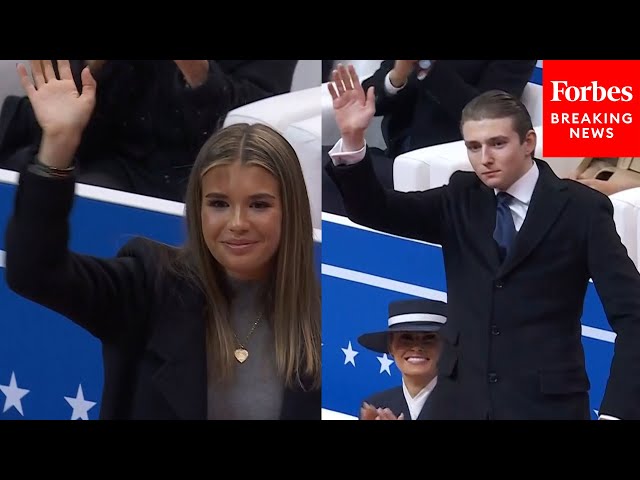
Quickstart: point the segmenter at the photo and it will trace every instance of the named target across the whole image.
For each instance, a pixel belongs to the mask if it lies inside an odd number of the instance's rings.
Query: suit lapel
[[[496,218],[496,199],[493,190],[485,185],[478,181],[477,187],[471,190],[469,207],[471,223],[471,234],[474,238],[470,245],[478,245],[479,250],[477,253],[485,258],[491,269],[494,271],[499,267],[500,261],[497,246],[493,237],[493,231],[495,227]]]
[[[180,300],[180,308],[160,313],[162,319],[152,336],[149,347],[165,361],[152,378],[156,386],[180,419],[207,419],[207,369],[204,309],[204,297],[182,288],[177,296]]]
[[[538,181],[534,190],[525,220],[515,239],[512,249],[498,271],[498,276],[505,276],[522,262],[540,242],[557,219],[568,201],[567,189],[544,161],[536,160],[540,173]]]
[[[392,409],[392,410],[398,417],[402,413],[404,413],[404,420],[412,420],[410,410],[405,397],[402,387],[398,390],[398,396],[396,400],[397,402],[399,412],[396,413],[396,410]]]
[[[429,401],[431,394],[432,393],[430,393],[425,402],[416,420],[428,420],[428,417]]]
[[[411,420],[410,412],[404,393],[402,386],[393,389],[389,391],[387,398],[385,407],[389,408],[397,417],[402,413],[404,413],[404,420]]]

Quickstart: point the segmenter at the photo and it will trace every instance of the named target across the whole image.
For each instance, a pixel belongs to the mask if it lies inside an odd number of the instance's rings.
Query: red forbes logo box
[[[640,156],[640,60],[544,60],[542,72],[543,76],[543,157],[617,157]]]

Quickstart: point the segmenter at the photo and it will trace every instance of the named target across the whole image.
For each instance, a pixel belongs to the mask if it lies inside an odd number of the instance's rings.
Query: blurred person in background
[[[97,83],[96,105],[75,155],[76,174],[79,182],[182,202],[193,160],[204,143],[223,123],[230,110],[261,99],[290,91],[297,60],[70,60],[71,70],[78,89],[82,88],[80,73],[87,65]],[[0,113],[0,168],[18,170],[30,159],[40,142],[42,132],[27,97],[8,96],[4,101]]]
[[[472,98],[485,91],[496,89],[508,92],[519,98],[531,77],[536,65],[536,60],[383,60],[379,69],[361,83],[365,92],[373,86],[375,97],[375,116],[382,116],[382,133],[387,147],[385,151],[374,147],[369,148],[374,169],[383,186],[393,189],[393,163],[397,156],[408,151],[440,144],[462,140],[459,125],[463,108]],[[334,183],[326,174],[323,178],[323,211],[345,216],[344,206]],[[327,148],[324,153],[325,163],[330,161]],[[331,79],[339,78],[335,69]]]

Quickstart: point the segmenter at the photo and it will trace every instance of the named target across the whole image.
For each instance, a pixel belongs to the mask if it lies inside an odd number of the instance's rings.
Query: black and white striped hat
[[[426,299],[412,299],[392,302],[389,306],[388,328],[384,331],[374,332],[361,335],[358,339],[359,343],[366,348],[381,353],[388,353],[389,334],[396,332],[437,332],[447,319],[447,304],[441,301]]]

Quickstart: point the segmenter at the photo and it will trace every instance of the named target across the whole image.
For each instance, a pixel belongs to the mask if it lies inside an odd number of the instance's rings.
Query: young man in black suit
[[[334,109],[342,137],[332,151],[333,162],[326,169],[340,189],[350,220],[374,229],[442,245],[448,288],[448,321],[440,332],[444,340],[437,386],[430,398],[430,419],[590,419],[589,380],[586,372],[580,322],[588,281],[592,279],[617,338],[608,382],[599,411],[602,418],[640,419],[640,306],[640,277],[616,231],[611,201],[604,195],[575,181],[558,179],[546,162],[533,158],[537,138],[527,110],[517,98],[505,92],[489,91],[473,99],[462,112],[461,129],[474,172],[455,172],[448,185],[421,192],[405,193],[384,189],[376,177],[363,135],[375,111],[373,87],[365,93],[354,70],[342,67],[339,72],[348,87],[332,91]]]
[[[383,186],[393,188],[393,164],[396,157],[405,152],[434,145],[461,140],[459,125],[462,109],[472,98],[485,91],[498,88],[520,98],[535,68],[536,60],[384,60],[377,71],[362,83],[365,91],[370,87],[374,87],[375,99],[375,116],[383,116],[382,132],[387,147],[385,151],[374,147],[369,150],[374,169]],[[344,215],[344,208],[335,185],[327,178],[323,185],[323,211]]]
[[[392,302],[389,307],[388,330],[360,335],[358,342],[367,349],[380,353],[388,353],[392,356],[398,369],[402,375],[402,385],[373,394],[364,401],[360,413],[360,420],[424,420],[427,416],[429,397],[437,383],[437,364],[441,349],[441,341],[438,334],[439,329],[446,321],[446,303],[428,299],[414,299]]]

